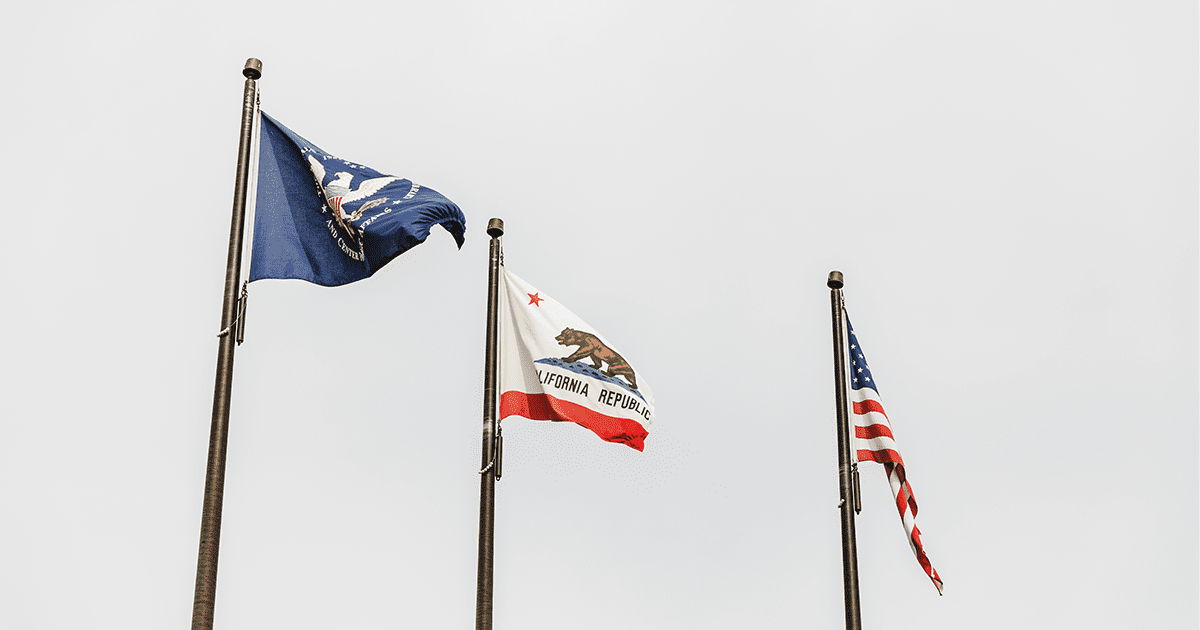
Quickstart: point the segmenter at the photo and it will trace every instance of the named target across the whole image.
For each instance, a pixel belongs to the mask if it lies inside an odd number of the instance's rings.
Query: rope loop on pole
[[[248,281],[244,281],[243,284],[241,293],[238,299],[239,307],[237,310],[238,313],[229,326],[220,331],[216,336],[220,338],[224,337],[234,330],[237,326],[241,318],[242,311],[241,306],[248,297]]]
[[[236,316],[229,326],[221,330],[216,336],[220,338],[224,337],[229,334],[236,325],[237,325],[238,319]]]

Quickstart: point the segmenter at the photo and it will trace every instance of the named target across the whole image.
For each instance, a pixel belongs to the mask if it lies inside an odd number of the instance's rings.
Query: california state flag
[[[590,429],[606,441],[623,443],[641,452],[654,414],[654,398],[644,379],[613,347],[590,326],[560,305],[502,267],[500,282],[500,417],[520,416],[536,420],[570,421]]]

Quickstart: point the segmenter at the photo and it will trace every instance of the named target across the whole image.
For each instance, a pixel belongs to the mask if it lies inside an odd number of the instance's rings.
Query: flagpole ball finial
[[[246,62],[243,71],[243,75],[247,78],[255,80],[261,79],[262,69],[262,62],[256,58],[249,58]]]
[[[498,238],[504,234],[504,224],[502,219],[496,218],[489,219],[487,230],[488,235],[494,238]]]
[[[827,286],[832,289],[841,289],[844,285],[844,280],[842,272],[835,270],[831,271],[827,282]]]

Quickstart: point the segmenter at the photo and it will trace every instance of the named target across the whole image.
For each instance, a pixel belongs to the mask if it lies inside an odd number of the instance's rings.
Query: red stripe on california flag
[[[874,424],[867,426],[855,426],[856,437],[863,439],[869,439],[881,437],[894,438],[889,426],[882,424]]]
[[[518,391],[507,391],[502,394],[500,402],[500,418],[515,415],[535,420],[567,421],[576,423],[594,432],[605,441],[623,443],[639,451],[644,451],[644,440],[648,433],[644,427],[634,420],[604,415],[577,404],[561,400],[545,394],[528,394]]]
[[[858,401],[853,402],[853,409],[855,414],[864,414],[872,412],[878,413],[882,415],[886,418],[887,416],[882,405],[879,401],[869,399],[860,402]]]

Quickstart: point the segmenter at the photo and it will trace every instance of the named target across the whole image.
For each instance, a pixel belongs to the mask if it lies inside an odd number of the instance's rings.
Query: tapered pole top
[[[258,80],[262,76],[262,62],[256,58],[249,58],[246,62],[243,70],[243,74],[247,79]]]
[[[829,274],[827,286],[832,289],[841,289],[844,285],[844,280],[842,272],[833,269]]]
[[[494,238],[498,238],[504,234],[504,223],[502,219],[498,218],[491,218],[488,224],[487,231],[488,235]]]

